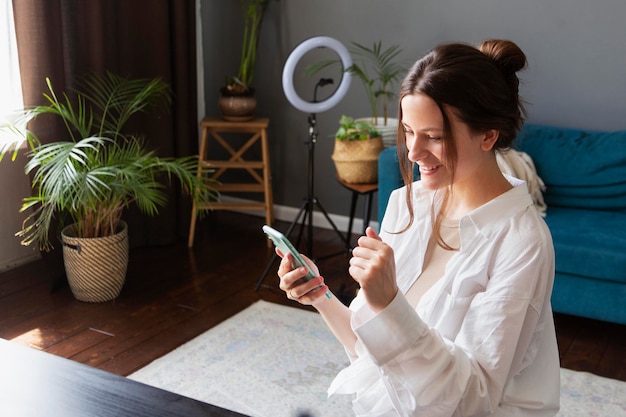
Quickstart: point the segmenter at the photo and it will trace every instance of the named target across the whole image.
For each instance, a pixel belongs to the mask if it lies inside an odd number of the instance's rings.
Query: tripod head
[[[318,135],[318,131],[316,129],[316,113],[311,113],[308,117],[310,143],[315,144]],[[316,84],[314,88],[313,97],[313,103],[318,103],[317,96],[317,91],[318,87],[322,87],[324,86],[333,84],[334,80],[331,78],[320,78]]]

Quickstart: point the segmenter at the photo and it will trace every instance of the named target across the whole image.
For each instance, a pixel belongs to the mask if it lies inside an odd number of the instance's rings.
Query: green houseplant
[[[346,141],[367,140],[381,136],[375,126],[374,126],[366,122],[355,119],[346,115],[342,115],[339,122],[340,127],[335,134],[336,141]]]
[[[338,177],[342,180],[348,183],[374,183],[377,179],[377,167],[378,155],[384,148],[381,136],[379,132],[372,124],[365,121],[354,120],[354,118],[343,115],[339,122],[340,126],[335,135],[335,144],[333,153],[331,157],[335,165]]]
[[[374,124],[378,124],[379,112],[379,106],[382,107],[383,126],[388,124],[389,109],[389,102],[394,99],[396,95],[395,86],[402,77],[406,71],[402,66],[394,61],[401,52],[399,45],[393,45],[389,48],[383,49],[381,40],[373,43],[371,48],[365,46],[358,43],[354,42],[351,50],[352,54],[358,57],[353,64],[348,70],[355,76],[360,79],[365,89],[370,107],[371,116]]]
[[[220,110],[224,119],[237,121],[251,119],[256,108],[255,89],[251,86],[255,75],[257,56],[257,51],[259,36],[264,16],[270,0],[239,0],[243,18],[243,36],[238,71],[236,75],[230,75],[226,77],[225,86],[220,90],[221,94],[219,102]]]
[[[91,74],[82,80],[73,100],[65,93],[60,96],[54,91],[51,81],[47,79],[49,93],[44,94],[46,104],[27,109],[24,114],[25,122],[44,115],[60,118],[67,131],[67,139],[44,144],[28,129],[21,142],[27,141],[28,159],[25,169],[32,177],[33,195],[25,198],[21,210],[29,212],[19,234],[24,245],[37,244],[43,251],[52,248],[51,238],[53,220],[60,220],[65,227],[62,234],[63,250],[68,281],[76,298],[83,301],[105,301],[117,297],[121,289],[120,278],[112,284],[107,276],[116,273],[124,279],[128,257],[128,245],[126,225],[122,220],[123,210],[134,203],[145,215],[155,215],[166,202],[165,185],[174,177],[193,198],[202,201],[215,192],[198,172],[197,156],[174,158],[161,158],[145,147],[143,136],[124,132],[125,125],[134,114],[147,111],[163,100],[170,101],[169,85],[159,79],[129,79],[108,72],[103,75]],[[75,264],[82,251],[87,265],[77,266],[90,276],[90,280],[78,279],[78,289],[73,283],[74,272],[68,271],[68,264]],[[118,247],[117,255],[108,255],[101,245],[89,251],[88,242],[94,242],[98,239],[113,239]],[[112,289],[94,289],[98,293],[93,299],[87,292],[106,282]],[[0,151],[0,158],[11,150],[6,144]],[[118,261],[119,265],[108,268],[109,260]],[[22,144],[18,141],[15,145],[14,155]],[[76,243],[76,239],[84,239],[83,243]]]
[[[243,38],[238,71],[237,75],[227,76],[225,89],[230,92],[237,94],[244,94],[250,92],[255,73],[258,41],[262,22],[268,5],[271,0],[239,0],[240,6],[242,10],[244,21],[244,25]]]
[[[389,114],[389,104],[396,95],[395,87],[404,75],[406,69],[395,61],[402,51],[399,45],[393,45],[383,50],[382,40],[374,43],[371,48],[352,41],[349,51],[353,57],[353,64],[345,70],[360,80],[366,93],[370,109],[370,116],[374,124],[378,124],[379,110],[382,109],[383,125],[387,125]],[[341,60],[325,60],[305,67],[305,74],[311,76],[328,67],[332,66],[341,65]]]
[[[407,70],[396,61],[402,50],[399,45],[393,45],[387,48],[383,48],[382,41],[376,41],[369,47],[356,42],[352,42],[349,51],[353,57],[353,64],[345,70],[360,80],[366,94],[370,110],[369,117],[360,120],[367,120],[381,132],[384,145],[389,146],[395,145],[395,140],[397,133],[398,119],[389,117],[389,105],[396,96],[396,86]],[[341,60],[325,60],[305,67],[305,75],[311,76],[328,67],[341,65]]]

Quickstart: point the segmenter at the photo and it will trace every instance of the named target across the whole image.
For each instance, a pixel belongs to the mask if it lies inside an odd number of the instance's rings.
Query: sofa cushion
[[[626,325],[626,291],[626,287],[623,283],[596,279],[568,274],[556,273],[551,299],[553,310],[560,313],[586,317],[598,320],[609,321]]]
[[[548,207],[553,206],[577,208],[587,208],[605,210],[626,210],[626,131],[606,132],[563,128],[533,124],[525,124],[517,139],[516,148],[529,154],[546,186],[544,197]]]
[[[556,271],[560,273],[626,283],[626,234],[623,229],[626,224],[626,213],[606,211],[572,209],[548,206],[546,221],[553,237],[556,256]]]

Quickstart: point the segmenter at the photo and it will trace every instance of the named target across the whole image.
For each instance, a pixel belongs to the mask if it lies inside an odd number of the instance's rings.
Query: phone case
[[[265,234],[270,238],[275,246],[284,254],[291,253],[293,258],[292,267],[294,269],[302,266],[306,267],[308,272],[304,279],[308,280],[316,276],[309,266],[287,238],[279,231],[265,224],[262,229]]]

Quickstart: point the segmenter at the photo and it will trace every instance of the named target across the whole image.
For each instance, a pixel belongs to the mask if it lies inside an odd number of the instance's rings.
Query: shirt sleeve
[[[352,326],[362,346],[378,367],[384,386],[399,414],[403,416],[450,416],[456,413],[466,416],[481,416],[491,413],[499,403],[506,383],[511,373],[520,371],[525,361],[532,360],[527,352],[532,352],[532,344],[539,326],[540,309],[549,293],[547,283],[550,276],[550,258],[541,255],[544,242],[537,239],[533,242],[521,241],[502,255],[494,267],[487,288],[473,296],[463,317],[459,332],[453,340],[442,337],[437,330],[426,325],[400,292],[381,313],[373,315],[365,304],[353,313]]]

